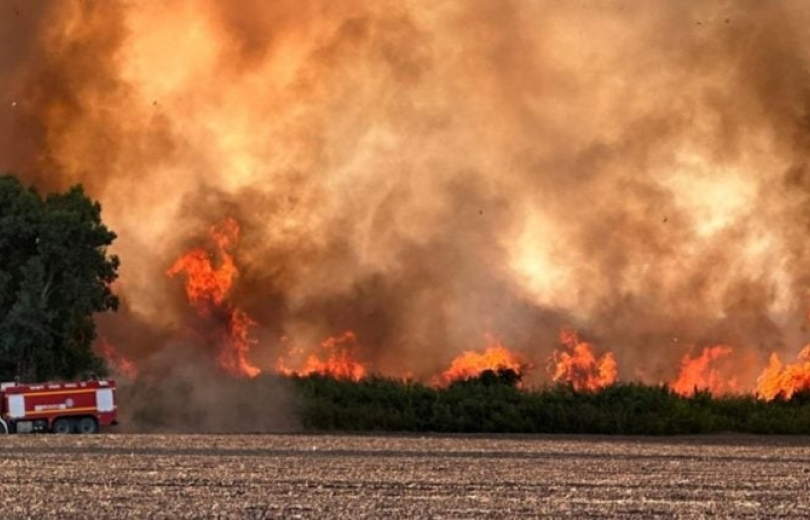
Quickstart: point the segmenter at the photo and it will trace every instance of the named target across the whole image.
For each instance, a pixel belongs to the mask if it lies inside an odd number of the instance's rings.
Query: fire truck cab
[[[78,382],[21,384],[16,382],[0,384],[0,433],[18,433],[51,432],[62,434],[73,433],[91,434],[99,432],[101,427],[117,424],[116,385],[112,380],[91,380]]]

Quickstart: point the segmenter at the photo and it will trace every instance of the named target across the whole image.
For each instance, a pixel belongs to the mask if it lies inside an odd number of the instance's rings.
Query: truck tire
[[[97,433],[99,429],[97,421],[91,417],[83,417],[78,421],[77,426],[77,431],[81,434],[92,434]]]
[[[59,419],[55,420],[52,427],[52,431],[57,434],[68,434],[72,433],[73,429],[73,425],[71,420],[64,418]]]

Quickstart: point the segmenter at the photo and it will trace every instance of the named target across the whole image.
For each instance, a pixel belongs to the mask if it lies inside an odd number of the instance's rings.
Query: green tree
[[[111,290],[111,284],[117,278],[118,258],[106,252],[116,237],[101,221],[101,205],[86,196],[81,186],[42,198],[34,188],[27,189],[13,176],[0,174],[0,379],[5,380],[18,376],[24,380],[72,379],[84,371],[104,372],[104,362],[92,352],[91,345],[95,337],[94,313],[118,309],[118,300]]]

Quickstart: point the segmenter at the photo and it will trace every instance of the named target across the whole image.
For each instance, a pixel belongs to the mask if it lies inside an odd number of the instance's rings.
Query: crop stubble
[[[582,437],[536,437],[532,438],[268,435],[120,435],[91,436],[20,435],[2,438],[3,462],[0,466],[0,517],[5,518],[294,518],[298,517],[357,518],[583,517],[735,517],[810,518],[810,444],[806,438],[732,437],[645,439]]]

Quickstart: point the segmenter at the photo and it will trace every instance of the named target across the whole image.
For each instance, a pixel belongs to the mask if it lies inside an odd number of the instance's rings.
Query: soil
[[[690,437],[668,438],[411,436],[267,435],[13,435],[2,438],[0,474],[0,517],[5,518],[361,518],[517,518],[522,517],[653,518],[810,518],[810,439],[797,437]]]

